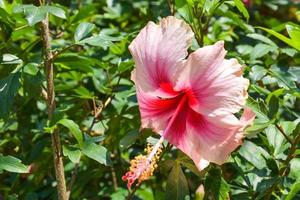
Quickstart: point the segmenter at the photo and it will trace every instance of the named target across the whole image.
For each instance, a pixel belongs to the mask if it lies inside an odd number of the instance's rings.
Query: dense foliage
[[[126,199],[179,199],[300,199],[300,95],[299,91],[300,77],[300,14],[298,1],[278,0],[255,0],[251,1],[231,0],[103,0],[72,0],[68,1],[56,0],[49,4],[28,0],[0,0],[0,199],[23,199],[27,200],[44,199],[57,199],[57,182],[55,177],[51,139],[50,135],[58,132],[61,140],[67,189],[70,190],[70,199]],[[244,67],[245,76],[251,81],[247,105],[253,109],[257,116],[253,126],[249,127],[242,146],[233,152],[228,162],[220,166],[212,164],[200,173],[189,158],[170,144],[165,143],[158,167],[151,179],[142,183],[133,193],[129,194],[126,185],[122,180],[122,175],[128,170],[130,159],[139,154],[143,154],[147,143],[155,143],[158,135],[149,130],[140,130],[140,118],[134,85],[129,75],[135,66],[127,47],[139,31],[149,21],[156,21],[171,14],[186,21],[192,28],[195,34],[191,51],[223,39],[230,58],[235,56]],[[56,108],[51,118],[47,115],[47,75],[44,70],[45,54],[49,50],[53,56],[50,60],[54,65],[54,80]],[[51,48],[47,49],[43,40],[43,31],[42,22],[48,19],[50,26]]]

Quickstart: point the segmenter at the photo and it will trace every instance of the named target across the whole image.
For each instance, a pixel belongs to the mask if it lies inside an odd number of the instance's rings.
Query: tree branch
[[[48,116],[48,120],[51,121],[53,116],[53,113],[56,107],[55,102],[54,82],[53,77],[53,67],[52,58],[53,56],[51,51],[50,36],[48,16],[40,23],[41,35],[43,43],[44,63],[44,68],[46,76],[47,82],[47,100]],[[57,184],[58,200],[67,200],[68,198],[66,191],[66,187],[65,180],[63,160],[62,149],[58,130],[56,129],[51,135],[52,144],[54,161],[55,174],[56,176]]]

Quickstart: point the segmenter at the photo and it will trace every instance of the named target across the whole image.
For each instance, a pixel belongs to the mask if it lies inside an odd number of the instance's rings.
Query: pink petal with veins
[[[129,47],[136,64],[136,68],[132,74],[132,78],[136,85],[138,102],[142,120],[142,128],[151,128],[192,158],[199,170],[203,169],[211,162],[219,164],[225,163],[231,153],[242,143],[244,128],[254,120],[255,114],[248,108],[244,108],[248,96],[247,91],[249,81],[243,77],[242,67],[236,59],[225,59],[226,52],[223,41],[199,49],[191,54],[185,59],[193,35],[189,26],[182,21],[173,17],[163,18],[159,26],[150,21],[141,31]],[[244,113],[239,120],[234,114],[243,109]]]

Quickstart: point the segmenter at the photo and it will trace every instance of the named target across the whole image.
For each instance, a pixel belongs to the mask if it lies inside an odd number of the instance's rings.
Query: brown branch
[[[290,144],[293,144],[292,140],[285,134],[285,132],[281,126],[280,126],[276,123],[275,125],[276,127],[281,133]]]
[[[279,170],[279,176],[282,177],[286,175],[286,170],[288,169],[288,165],[291,160],[295,157],[295,152],[297,149],[297,145],[299,144],[300,140],[300,133],[298,133],[296,138],[295,139],[293,143],[292,141],[292,145],[291,147],[288,155],[286,159],[283,163],[284,166]],[[266,193],[265,199],[268,200],[271,198],[273,192],[278,186],[278,182],[275,182],[269,189]]]
[[[53,67],[52,58],[53,56],[51,51],[50,36],[48,16],[40,24],[42,41],[43,41],[44,64],[44,68],[46,76],[47,82],[47,100],[48,116],[48,120],[51,121],[53,116],[53,113],[56,107],[55,102],[54,82],[53,77]],[[64,172],[63,157],[61,144],[58,130],[56,129],[51,135],[52,144],[54,161],[55,174],[56,176],[57,184],[58,200],[67,200],[68,198],[66,190],[65,177]]]

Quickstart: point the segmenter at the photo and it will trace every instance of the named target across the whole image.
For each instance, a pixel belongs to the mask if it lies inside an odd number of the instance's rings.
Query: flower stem
[[[48,16],[40,23],[41,27],[41,35],[43,43],[44,57],[44,68],[46,76],[47,82],[47,100],[48,116],[48,120],[51,121],[53,116],[53,113],[56,107],[55,102],[55,95],[54,88],[53,71],[52,54],[51,50],[50,37],[49,25]],[[63,157],[61,144],[58,130],[56,129],[51,135],[52,145],[53,151],[54,165],[57,184],[58,200],[67,200],[68,196],[66,190],[65,177],[64,172]]]

